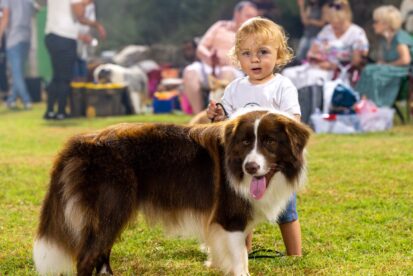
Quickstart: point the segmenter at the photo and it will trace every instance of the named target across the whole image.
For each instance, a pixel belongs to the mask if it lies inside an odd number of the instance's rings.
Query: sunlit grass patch
[[[413,135],[413,125],[397,126],[388,132],[353,135],[313,135],[308,149],[309,177],[307,185],[298,195],[298,208],[302,229],[304,256],[300,258],[282,257],[255,259],[250,260],[250,273],[254,275],[413,275]],[[112,124],[123,122],[162,122],[185,123],[191,118],[183,115],[161,115],[127,116],[87,119],[72,119],[62,122],[51,122],[42,120],[44,106],[39,103],[29,112],[10,112],[0,106],[0,275],[35,275],[31,258],[32,244],[38,222],[40,207],[48,185],[49,173],[54,157],[67,139],[74,134],[100,129]],[[199,250],[199,244],[193,239],[181,239],[165,236],[159,227],[149,228],[139,215],[127,228],[114,246],[112,254],[112,267],[116,275],[221,275],[217,270],[205,268],[203,264],[207,256]],[[278,226],[265,223],[255,229],[253,249],[285,251]]]

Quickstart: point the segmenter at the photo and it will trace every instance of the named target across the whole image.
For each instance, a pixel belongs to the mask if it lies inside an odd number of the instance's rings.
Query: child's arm
[[[207,117],[213,122],[223,121],[227,118],[223,109],[221,105],[217,105],[216,101],[210,100],[207,110]]]

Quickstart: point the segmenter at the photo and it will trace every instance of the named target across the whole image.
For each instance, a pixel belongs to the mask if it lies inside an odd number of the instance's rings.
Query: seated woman
[[[352,23],[352,12],[348,0],[335,0],[329,4],[326,13],[326,18],[329,24],[324,27],[317,36],[310,49],[307,56],[309,63],[303,65],[286,68],[282,73],[286,77],[290,78],[298,89],[303,87],[322,83],[332,79],[336,69],[346,65],[359,66],[363,60],[363,56],[367,55],[368,49],[368,41],[365,31],[360,27]]]
[[[380,36],[377,63],[368,65],[363,70],[360,79],[355,88],[360,94],[365,96],[373,101],[379,106],[393,106],[400,87],[401,78],[407,75],[411,61],[413,40],[408,33],[400,29],[402,20],[400,11],[395,6],[388,5],[376,8],[373,13],[374,25],[374,30],[376,34]]]

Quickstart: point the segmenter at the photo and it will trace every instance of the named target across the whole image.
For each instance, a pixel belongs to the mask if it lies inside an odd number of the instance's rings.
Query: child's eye
[[[266,49],[262,49],[260,50],[259,51],[259,55],[262,56],[270,53],[270,51]]]
[[[250,52],[246,51],[244,52],[242,52],[241,55],[247,57],[251,56],[250,55]]]

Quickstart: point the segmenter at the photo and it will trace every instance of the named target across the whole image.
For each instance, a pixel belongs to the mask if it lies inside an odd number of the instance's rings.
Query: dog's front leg
[[[241,231],[226,231],[221,225],[215,224],[210,227],[207,243],[210,249],[209,261],[209,265],[217,267],[227,274],[239,276],[244,276],[249,275],[248,268],[248,254],[245,242],[246,234]]]

